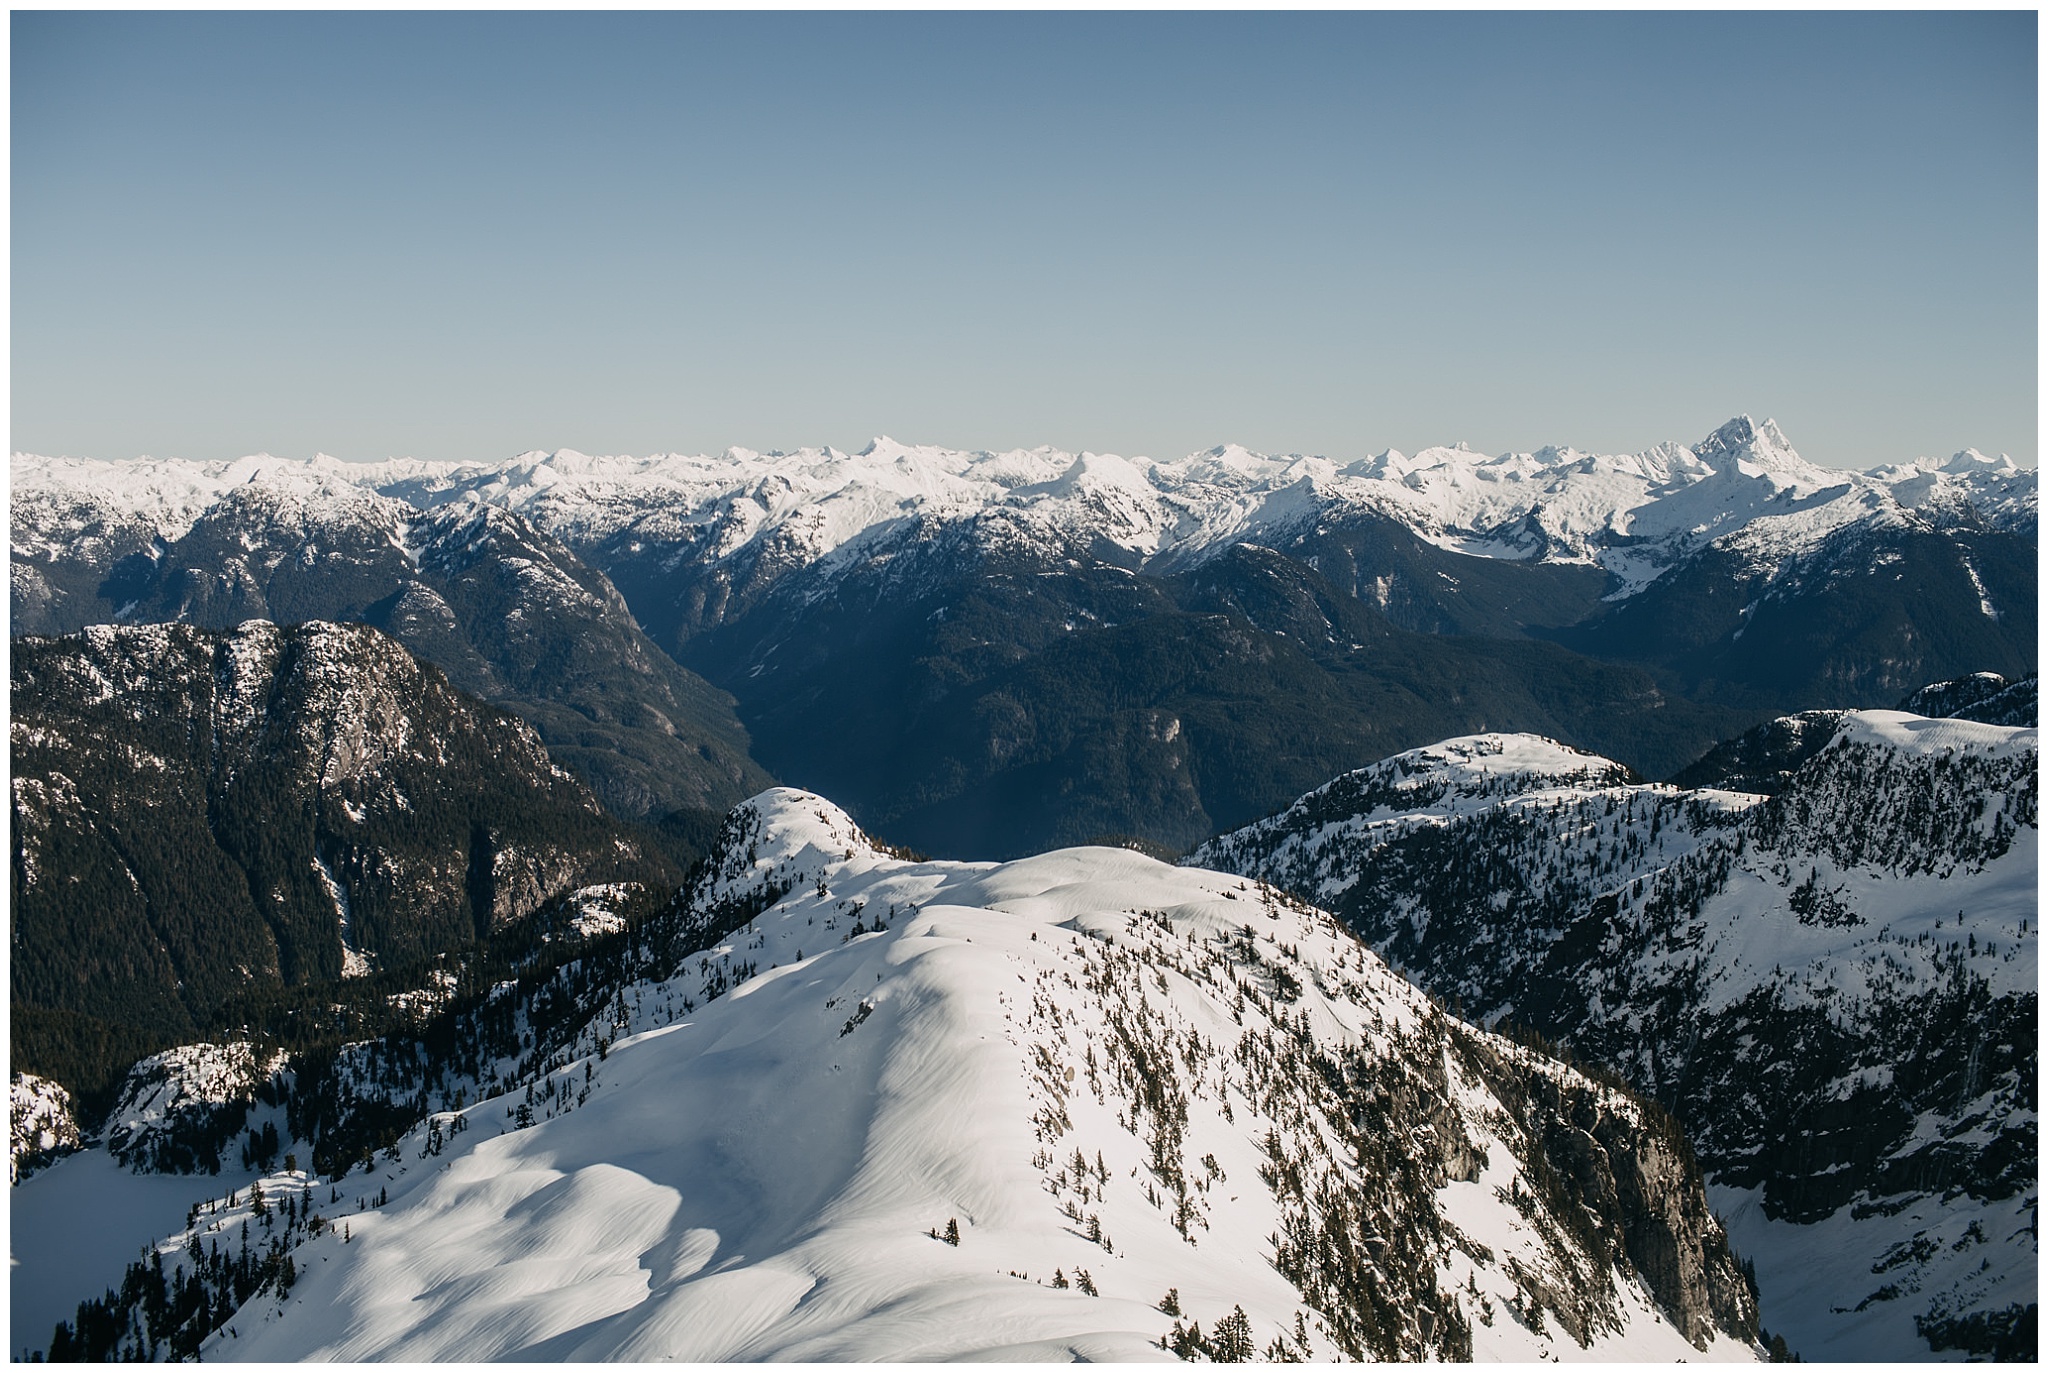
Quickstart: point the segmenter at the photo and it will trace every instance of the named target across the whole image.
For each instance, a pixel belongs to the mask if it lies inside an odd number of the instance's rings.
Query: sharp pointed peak
[[[1695,455],[1710,461],[1721,458],[1747,462],[1767,468],[1790,464],[1805,466],[1804,462],[1773,419],[1767,418],[1758,424],[1745,412],[1730,419],[1693,447]]]

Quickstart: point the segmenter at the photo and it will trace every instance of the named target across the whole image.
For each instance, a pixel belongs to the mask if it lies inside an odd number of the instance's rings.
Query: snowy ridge
[[[1358,882],[1378,847],[1422,827],[1438,828],[1485,813],[1545,815],[1589,797],[1624,799],[1633,818],[1634,800],[1668,796],[1671,789],[1646,786],[1622,765],[1540,736],[1493,733],[1452,739],[1405,752],[1340,777],[1299,799],[1283,813],[1204,843],[1183,861],[1192,866],[1253,873],[1291,892],[1315,891],[1332,902]],[[1697,841],[1698,833],[1674,828],[1655,847],[1635,856],[1645,867],[1664,864]],[[1753,798],[1717,793],[1712,802],[1714,822],[1726,810],[1751,805]],[[1608,821],[1605,828],[1618,834],[1619,822]],[[1597,837],[1603,830],[1597,821],[1588,831]]]
[[[2038,753],[2038,727],[2014,727],[1982,723],[1962,718],[1928,718],[1899,711],[1859,711],[1846,714],[1832,747],[1852,747],[1858,744],[1889,749],[1908,756],[1929,756],[1966,753],[1987,758],[2022,759]]]
[[[199,1349],[205,1358],[952,1359],[1238,1357],[1757,1358],[1753,1306],[1670,1129],[1638,1103],[1523,1048],[1452,1021],[1321,913],[1239,878],[1166,866],[1120,849],[1070,849],[999,865],[909,861],[869,844],[836,807],[804,792],[758,796],[730,820],[697,904],[757,909],[666,977],[617,989],[606,1012],[532,1077],[427,1117],[372,1168],[328,1184],[289,1174],[263,1179],[267,1218],[244,1187],[195,1209],[189,1228],[158,1245],[171,1272],[206,1267],[246,1221],[292,1258]]]
[[[1901,466],[1885,466],[1874,469],[1872,475],[1884,483],[1900,503],[1917,509],[1957,508],[1965,503],[1994,526],[2037,538],[2037,483],[2031,471],[2017,468],[2006,455],[1993,458],[1967,447],[1944,462],[1923,461]]]
[[[705,870],[690,893],[690,900],[703,907],[774,900],[789,889],[817,884],[831,870],[859,858],[872,860],[886,856],[841,808],[819,796],[793,788],[777,787],[766,791],[735,808],[725,820]]]
[[[15,455],[16,557],[44,554],[100,523],[126,522],[172,539],[229,492],[275,485],[300,502],[335,506],[348,483],[426,509],[468,496],[522,514],[580,551],[606,544],[674,548],[676,557],[704,565],[763,556],[803,567],[866,535],[999,513],[1041,544],[1078,546],[1129,564],[1186,566],[1238,541],[1270,542],[1307,522],[1363,514],[1392,517],[1438,547],[1470,556],[1600,564],[1618,578],[1617,595],[1630,595],[1700,546],[1736,536],[1746,558],[1774,566],[1816,548],[1829,533],[1850,523],[1976,520],[2032,535],[2038,483],[2034,472],[1966,450],[1950,460],[1856,472],[1823,469],[1803,461],[1775,425],[1739,416],[1694,446],[1668,443],[1635,455],[1596,455],[1565,447],[1488,457],[1460,447],[1386,453],[1339,467],[1323,457],[1259,455],[1232,445],[1165,462],[1040,448],[999,453],[948,450],[878,438],[854,455],[828,447],[767,454],[736,448],[715,456],[594,457],[569,450],[526,453],[504,464],[245,460],[227,464],[109,463]]]
[[[1511,785],[1474,785],[1460,740],[1345,776],[1280,815],[1207,844],[1188,860],[1261,877],[1339,910],[1383,952],[1483,1022],[1511,1016],[1614,1066],[1685,1116],[1741,1251],[1757,1258],[1765,1324],[1807,1357],[1888,1358],[1905,1349],[1995,1351],[2016,1333],[2039,1263],[2030,1220],[2038,1129],[2031,1096],[2038,969],[2038,730],[1868,710],[1778,723],[1826,728],[1772,797],[1641,784],[1618,776],[1517,773]],[[1556,747],[1531,738],[1521,748],[1538,759]]]
[[[1929,685],[1898,704],[1899,711],[1935,718],[1959,718],[2006,726],[2039,725],[2038,678],[2033,675],[2013,682],[1996,673],[1980,672],[1963,678]]]
[[[1098,1018],[1078,1036],[1058,1031],[1059,1020],[1103,1010],[1084,994],[1092,977],[1130,993],[1145,962],[1110,953],[1119,943],[1166,947],[1231,938],[1243,913],[1215,884],[1117,851],[1070,851],[1000,867],[898,863],[875,852],[834,806],[786,789],[755,799],[738,827],[748,845],[705,895],[719,901],[761,890],[748,879],[804,883],[717,952],[766,969],[686,1021],[612,1044],[597,1094],[575,1111],[467,1148],[354,1232],[353,1265],[310,1271],[280,1319],[208,1347],[208,1357],[430,1357],[486,1349],[568,1357],[797,1358],[1023,1356],[1157,1357],[1171,1324],[1154,1303],[1171,1287],[1192,1313],[1245,1305],[1258,1343],[1302,1333],[1310,1352],[1331,1352],[1312,1315],[1256,1254],[1275,1214],[1231,1206],[1259,1173],[1256,1092],[1216,1061],[1215,1095],[1249,1117],[1235,1130],[1189,1121],[1175,1151],[1199,1171],[1176,1216],[1137,1190],[1151,1163],[1135,1119],[1113,1128],[1116,1031]],[[1324,985],[1368,978],[1346,999],[1300,989],[1324,1035],[1357,1038],[1368,987],[1396,1036],[1421,1034],[1431,1010],[1383,971],[1345,965],[1342,936],[1299,913],[1269,907],[1275,942],[1303,940]],[[1197,999],[1186,1016],[1194,980],[1161,1007],[1169,1033],[1217,1034],[1226,1013]],[[1467,1230],[1516,1243],[1515,1213],[1475,1188]],[[834,928],[887,901],[893,927],[833,949]],[[1624,1294],[1613,1338],[1656,1330],[1653,1300]],[[647,1113],[656,1101],[717,1100],[704,1124]],[[1519,1292],[1465,1259],[1503,1306]],[[1055,1164],[1095,1144],[1087,1175]],[[1173,902],[1142,923],[1122,902]],[[677,980],[700,992],[718,971],[705,965]],[[1506,1320],[1507,1349],[1522,1349],[1530,1331]],[[957,1223],[959,1244],[938,1244],[926,1232]],[[650,1279],[635,1257],[649,1249],[661,1256]],[[464,1274],[495,1274],[488,1298]],[[496,1112],[475,1107],[476,1137]],[[566,1260],[583,1280],[559,1286]],[[830,951],[802,958],[811,938]]]
[[[1304,810],[1329,808],[1341,791],[1347,799],[1370,794],[1376,813],[1434,808],[1447,814],[1504,796],[1551,789],[1618,785],[1634,780],[1628,770],[1613,761],[1541,736],[1495,732],[1451,739],[1405,752],[1345,775],[1295,803]]]
[[[79,459],[18,459],[13,465],[10,531],[17,578],[38,576],[34,565],[62,558],[110,567],[120,558],[139,551],[153,560],[208,520],[232,519],[242,530],[239,549],[227,550],[216,570],[224,583],[257,579],[287,554],[312,561],[322,556],[321,539],[366,534],[375,541],[403,546],[403,530],[416,513],[404,502],[378,494],[354,465],[323,457],[304,462],[266,456],[204,465],[173,460],[116,463]]]
[[[365,478],[392,476],[390,465],[364,466],[320,455],[306,461],[261,454],[226,462],[202,463],[176,459],[101,460],[69,457],[46,458],[16,453],[12,469],[12,534],[16,554],[49,551],[35,542],[68,532],[82,532],[97,520],[139,526],[166,543],[183,537],[206,511],[241,488],[246,496],[313,519],[364,506],[364,496],[375,492]]]

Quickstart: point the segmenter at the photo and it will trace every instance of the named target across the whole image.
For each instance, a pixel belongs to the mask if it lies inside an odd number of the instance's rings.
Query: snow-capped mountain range
[[[1740,1249],[1757,1260],[1766,1322],[1805,1356],[1886,1360],[1911,1347],[1994,1353],[2029,1316],[2036,1278],[2038,729],[1886,712],[1819,712],[1758,732],[1750,747],[1720,754],[1738,781],[1763,774],[1773,794],[1646,784],[1613,762],[1531,736],[1489,735],[1447,741],[1339,778],[1272,818],[1204,845],[1186,861],[1260,877],[1338,912],[1387,957],[1480,1024],[1512,1019],[1616,1068],[1683,1118]],[[1921,694],[1999,712],[2015,693],[1994,679]],[[1772,740],[1789,770],[1758,767],[1758,750]]]
[[[861,820],[905,842],[960,855],[1003,856],[1121,831],[1178,848],[1261,814],[1345,768],[1450,734],[1503,727],[1552,734],[1666,776],[1716,740],[1789,709],[1888,705],[1923,683],[1981,669],[2023,676],[2035,659],[2035,472],[1974,453],[1859,474],[1803,462],[1774,425],[1738,417],[1699,442],[1612,457],[1556,448],[1488,457],[1453,447],[1339,463],[1225,447],[1168,462],[1042,449],[982,454],[876,440],[865,449],[629,458],[534,452],[504,463],[108,462],[16,456],[12,531],[14,632],[61,633],[106,620],[363,619],[386,629],[468,688],[521,712],[614,810],[655,819],[676,806],[720,808],[775,776],[838,796]]]
[[[192,1180],[190,1211],[133,1278],[142,1347],[220,1359],[789,1359],[1298,1357],[1757,1358],[1754,1303],[1669,1122],[1656,1110],[1527,1049],[1453,1021],[1324,914],[1246,881],[1107,849],[1066,850],[1003,865],[914,861],[881,850],[822,798],[783,788],[736,810],[686,903],[696,915],[751,910],[654,977],[588,989],[598,1014],[470,1105],[480,1077],[436,1079],[427,1116],[367,1168],[328,1182],[291,1169]],[[75,1199],[75,1184],[121,1188],[82,1154],[16,1188],[16,1257],[35,1254],[20,1219]],[[159,1084],[116,1112],[129,1138],[165,1128]],[[183,1070],[219,1077],[234,1065],[180,1060],[139,1069],[152,1084]],[[249,1131],[280,1118],[250,1099]],[[99,1339],[93,1319],[65,1338]]]
[[[1728,538],[1755,562],[1778,565],[1813,549],[1832,531],[1855,520],[1941,525],[1963,519],[2031,537],[2037,521],[2037,474],[1975,450],[1862,472],[1821,468],[1802,459],[1774,423],[1738,416],[1695,445],[1667,443],[1638,454],[1602,455],[1559,446],[1487,457],[1460,446],[1381,454],[1342,465],[1318,456],[1264,456],[1231,444],[1168,462],[1044,448],[995,453],[910,445],[880,436],[856,454],[827,448],[765,453],[736,448],[714,456],[599,457],[566,450],[526,453],[503,463],[294,461],[261,456],[211,464],[159,459],[119,462],[14,456],[15,553],[30,558],[135,528],[169,544],[237,486],[291,488],[308,509],[342,512],[376,491],[422,508],[471,497],[518,512],[580,551],[627,538],[723,561],[764,556],[805,566],[910,522],[985,514],[1038,543],[1077,544],[1146,567],[1184,567],[1233,542],[1278,543],[1300,523],[1362,510],[1393,518],[1439,548],[1473,557],[1596,564],[1615,576],[1614,598],[1630,596],[1702,544]]]

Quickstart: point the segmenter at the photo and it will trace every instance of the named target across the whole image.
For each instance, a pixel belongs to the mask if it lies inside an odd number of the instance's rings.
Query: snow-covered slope
[[[230,1285],[243,1226],[264,1260],[262,1288],[180,1321],[176,1295],[149,1334],[173,1349],[207,1329],[205,1359],[1147,1359],[1179,1352],[1245,1357],[1756,1358],[1753,1304],[1672,1125],[1655,1109],[1446,1015],[1321,913],[1236,877],[1169,867],[1121,849],[1068,849],[1002,865],[918,862],[881,850],[822,798],[778,789],[735,811],[688,903],[697,915],[739,914],[665,977],[595,992],[604,1011],[510,1090],[431,1115],[369,1168],[333,1182],[284,1173],[209,1201],[159,1247],[175,1294]]]
[[[11,1148],[10,1155],[10,1184],[14,1183],[81,1145],[81,1137],[70,1093],[59,1083],[31,1074],[16,1072],[11,1074],[10,1093]]]
[[[2030,1325],[2035,1282],[2038,749],[2037,730],[1877,711],[1814,714],[1765,731],[1797,765],[1770,778],[1775,795],[1644,785],[1607,761],[1525,736],[1479,736],[1410,752],[1332,782],[1274,818],[1211,842],[1188,861],[1265,878],[1339,912],[1389,958],[1484,1023],[1508,1017],[1617,1067],[1685,1119],[1741,1249],[1759,1264],[1765,1324],[1807,1357],[1892,1358],[1911,1350],[2011,1351]]]

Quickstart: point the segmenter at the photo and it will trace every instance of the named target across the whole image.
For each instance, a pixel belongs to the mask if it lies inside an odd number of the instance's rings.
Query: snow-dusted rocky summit
[[[81,1147],[81,1138],[69,1092],[58,1083],[32,1074],[14,1073],[11,1080],[10,1101],[11,1138],[10,1183],[15,1183],[36,1169]]]
[[[839,809],[812,794],[776,789],[736,810],[687,902],[697,914],[740,913],[664,977],[596,991],[604,1010],[524,1085],[424,1120],[374,1167],[333,1182],[287,1173],[264,1179],[262,1216],[247,1185],[196,1187],[192,1228],[159,1244],[170,1288],[221,1270],[245,1222],[256,1245],[290,1236],[263,1287],[236,1309],[200,1303],[205,1359],[802,1359],[1274,1357],[1757,1358],[1754,1302],[1674,1128],[1655,1108],[1445,1014],[1322,913],[1237,877],[1170,867],[1121,849],[1070,849],[1001,865],[914,861],[876,848]]]
[[[1446,741],[1341,777],[1273,818],[1208,843],[1188,861],[1263,878],[1336,911],[1388,958],[1483,1024],[1507,1016],[1622,1072],[1681,1116],[1738,1245],[1759,1267],[1765,1324],[1807,1358],[1893,1359],[1915,1349],[2030,1357],[2037,1273],[2038,729],[1875,711],[1811,713],[1772,724],[1708,756],[1692,788],[1645,784],[1614,762],[1527,735],[1490,735]],[[1985,676],[1916,696],[2000,716],[2033,706],[2034,685]]]

